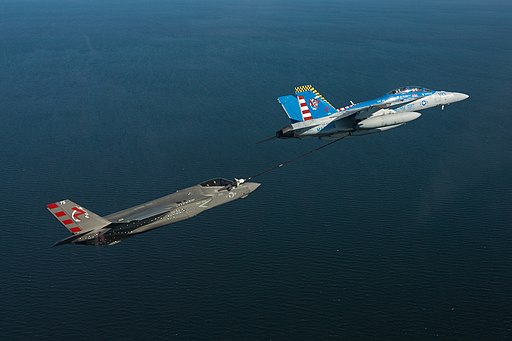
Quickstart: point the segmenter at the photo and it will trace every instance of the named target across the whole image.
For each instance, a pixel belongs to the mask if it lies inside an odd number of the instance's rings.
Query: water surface
[[[454,338],[511,338],[512,274],[511,192],[512,150],[509,96],[512,73],[512,5],[507,1],[433,1],[414,3],[403,1],[224,1],[18,1],[6,0],[0,3],[0,198],[1,276],[0,339],[267,339]],[[278,141],[258,145],[254,144],[288,123],[276,99],[302,84],[312,84],[336,106],[376,97],[393,88],[410,84],[471,94],[468,100],[445,108],[427,110],[419,120],[387,133],[343,140],[318,154],[258,179],[263,185],[248,198],[211,210],[193,219],[127,240],[113,247],[50,246],[68,234],[46,210],[45,204],[68,197],[102,216],[214,177],[246,177],[322,144],[318,141]]]

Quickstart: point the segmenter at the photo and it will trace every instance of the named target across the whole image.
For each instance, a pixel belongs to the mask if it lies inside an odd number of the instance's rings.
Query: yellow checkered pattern
[[[327,101],[312,85],[301,85],[303,86],[299,86],[295,87],[295,92],[298,93],[309,91],[313,92],[315,95],[316,96],[325,102],[332,106],[332,104]]]

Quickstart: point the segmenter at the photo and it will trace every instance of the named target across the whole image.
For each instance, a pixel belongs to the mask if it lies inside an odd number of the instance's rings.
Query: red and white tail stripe
[[[48,210],[71,232],[74,234],[78,233],[82,230],[81,229],[75,222],[62,208],[58,203],[52,203],[47,205]]]
[[[303,121],[311,120],[312,118],[312,116],[305,100],[304,97],[299,95],[300,96],[297,96],[300,107],[301,113],[302,113]]]

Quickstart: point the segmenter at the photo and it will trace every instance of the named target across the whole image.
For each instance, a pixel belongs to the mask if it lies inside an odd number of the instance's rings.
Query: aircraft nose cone
[[[250,192],[252,192],[258,188],[261,184],[259,183],[252,182],[249,182],[245,183],[245,187],[246,185],[247,187],[248,188]]]
[[[468,95],[463,93],[459,93],[455,92],[453,93],[452,94],[453,102],[458,102],[466,99],[470,96]]]

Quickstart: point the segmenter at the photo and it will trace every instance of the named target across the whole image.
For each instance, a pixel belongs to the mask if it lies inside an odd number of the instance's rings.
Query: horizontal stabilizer
[[[102,228],[97,230],[91,230],[80,233],[78,233],[66,238],[55,243],[52,247],[59,246],[65,244],[73,243],[76,240],[82,237],[90,235],[87,239],[97,238],[101,238],[102,234],[103,235],[110,230],[110,227],[106,228]]]
[[[52,247],[59,246],[65,244],[71,243],[75,240],[91,232],[89,231],[85,231],[85,232],[72,235],[64,239],[59,241],[52,245]]]

